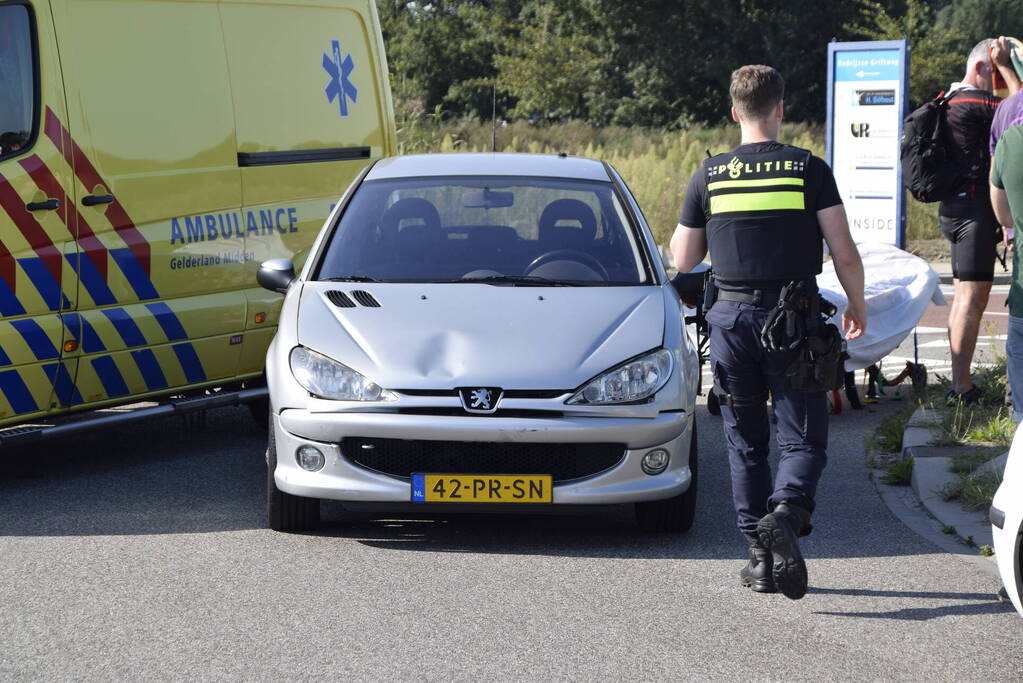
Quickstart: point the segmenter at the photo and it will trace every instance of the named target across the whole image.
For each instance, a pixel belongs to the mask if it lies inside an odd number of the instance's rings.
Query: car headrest
[[[589,206],[580,200],[566,198],[553,201],[543,210],[539,222],[539,238],[541,242],[552,241],[564,242],[569,241],[576,244],[592,241],[596,235],[596,218]],[[578,223],[578,227],[557,224],[562,221]]]
[[[420,239],[427,234],[434,237],[443,237],[439,213],[434,205],[425,199],[417,198],[406,198],[398,201],[385,211],[381,219],[380,224],[384,231],[393,236],[398,233],[402,220],[413,219],[419,219],[423,225],[410,225],[400,230],[401,233],[405,233],[412,229],[412,233],[402,236],[410,239],[417,232]]]

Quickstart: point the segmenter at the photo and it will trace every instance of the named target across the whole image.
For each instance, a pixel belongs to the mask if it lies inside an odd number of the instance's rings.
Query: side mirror
[[[284,294],[296,277],[293,263],[287,259],[280,258],[268,260],[262,263],[257,273],[257,281],[260,286],[268,290]]]

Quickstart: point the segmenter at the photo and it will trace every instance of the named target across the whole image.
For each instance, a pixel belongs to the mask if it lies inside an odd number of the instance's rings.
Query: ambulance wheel
[[[304,531],[313,528],[319,523],[320,513],[319,500],[292,495],[281,491],[277,488],[274,478],[277,462],[274,431],[271,417],[268,433],[267,466],[267,513],[268,527],[274,531],[289,532]]]
[[[696,506],[698,474],[697,435],[696,424],[694,420],[689,451],[689,467],[692,475],[688,489],[682,494],[666,499],[636,503],[634,507],[638,525],[644,532],[675,533],[683,533],[688,531],[694,522]]]
[[[713,389],[708,389],[707,406],[708,411],[711,415],[718,416],[721,414],[720,401]]]

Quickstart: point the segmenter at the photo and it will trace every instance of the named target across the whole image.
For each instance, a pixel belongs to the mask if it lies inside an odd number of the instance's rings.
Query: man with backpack
[[[1013,69],[1004,40],[985,39],[976,45],[969,55],[963,81],[950,85],[945,112],[945,136],[946,154],[956,173],[939,205],[939,226],[951,245],[954,292],[949,318],[949,337],[952,362],[952,386],[948,396],[950,402],[977,403],[981,393],[973,384],[970,370],[982,316],[987,305],[992,284],[998,244],[1001,240],[1001,229],[991,205],[988,179],[991,159],[989,141],[992,120],[1000,100],[992,94],[995,71],[1000,72],[1011,92],[1019,91],[1020,81]]]

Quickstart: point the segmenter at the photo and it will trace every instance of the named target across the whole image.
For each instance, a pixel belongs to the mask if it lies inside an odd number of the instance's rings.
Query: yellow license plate
[[[440,474],[412,474],[412,502],[516,503],[551,503],[553,486],[551,475],[462,475]]]

